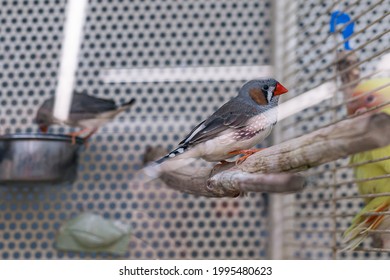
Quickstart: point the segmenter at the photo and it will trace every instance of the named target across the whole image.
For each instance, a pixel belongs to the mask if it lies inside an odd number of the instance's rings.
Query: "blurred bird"
[[[237,96],[226,103],[207,119],[196,126],[179,144],[177,148],[155,162],[155,164],[146,169],[146,173],[152,176],[156,175],[162,170],[174,170],[188,163],[188,159],[202,158],[207,161],[216,162],[225,160],[239,154],[245,155],[237,162],[239,163],[243,161],[249,156],[259,150],[258,149],[248,150],[265,139],[270,133],[277,120],[277,110],[279,95],[286,93],[287,89],[274,79],[260,79],[258,80],[252,80],[244,84],[240,89]]]
[[[131,106],[135,102],[135,98],[125,103],[118,105],[115,104],[114,100],[94,97],[86,94],[78,93],[74,93],[68,118],[65,122],[57,119],[53,116],[54,97],[45,100],[37,112],[35,120],[42,132],[47,132],[49,126],[55,124],[64,124],[69,126],[82,128],[82,131],[73,132],[70,134],[72,137],[72,142],[74,145],[76,136],[78,136],[89,131],[89,134],[83,139],[86,140],[92,136],[92,134],[96,132],[99,127],[114,119],[117,115]]]
[[[353,250],[362,242],[367,238],[370,230],[381,229],[390,229],[390,217],[383,215],[374,215],[368,216],[367,213],[375,212],[390,211],[390,196],[377,197],[365,199],[365,206],[353,219],[351,225],[344,233],[344,242],[348,243],[344,250]],[[361,83],[355,89],[352,97],[357,99],[347,104],[348,115],[353,115],[390,102],[390,78],[376,78]],[[355,179],[362,180],[385,175],[390,174],[390,160],[384,160],[354,167]],[[390,178],[378,179],[358,182],[358,190],[361,195],[370,194],[377,194],[390,192]],[[381,148],[356,154],[351,157],[350,164],[356,164],[363,162],[379,159],[390,155],[390,146]],[[390,249],[390,234],[380,234],[384,246]],[[390,115],[390,105],[386,105],[374,110],[384,112]],[[378,91],[377,88],[383,88]]]

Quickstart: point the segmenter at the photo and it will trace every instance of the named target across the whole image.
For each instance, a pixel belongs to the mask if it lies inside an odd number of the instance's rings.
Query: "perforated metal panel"
[[[82,211],[91,211],[132,224],[135,236],[125,258],[266,258],[268,236],[267,197],[259,194],[233,199],[209,199],[183,194],[169,189],[160,182],[145,183],[136,176],[142,165],[142,155],[147,145],[162,145],[170,149],[195,125],[234,95],[243,81],[157,83],[107,84],[99,80],[102,69],[145,67],[257,65],[270,64],[271,1],[146,1],[96,0],[89,3],[77,76],[76,90],[121,101],[135,96],[137,103],[132,109],[102,129],[92,138],[88,148],[81,152],[78,180],[72,185],[41,187],[0,187],[0,259],[111,258],[104,254],[79,254],[58,252],[54,247],[55,235],[61,224]],[[1,133],[29,132],[38,130],[32,120],[38,105],[55,92],[66,1],[5,1],[1,2],[0,51],[0,117]],[[68,128],[53,127],[52,132],[68,132]]]
[[[341,34],[332,35],[329,31],[330,13],[336,10],[347,12],[355,23],[355,34],[351,37],[350,42],[360,62],[361,77],[369,77],[373,75],[382,56],[389,52],[390,36],[389,31],[390,21],[389,12],[390,6],[388,1],[312,1],[296,1],[286,4],[287,13],[297,13],[296,22],[289,22],[290,27],[286,26],[286,30],[291,30],[294,25],[296,32],[288,32],[285,39],[289,46],[286,50],[286,56],[284,77],[287,85],[294,88],[290,95],[298,95],[329,81],[337,83],[338,88],[333,99],[327,101],[305,110],[301,113],[283,122],[281,137],[287,139],[301,135],[342,119],[346,118],[346,111],[339,77],[335,70],[336,53],[343,48],[343,39]],[[343,252],[339,250],[345,246],[342,242],[342,234],[350,224],[352,219],[363,206],[363,200],[354,196],[358,195],[352,169],[346,167],[350,160],[346,158],[310,170],[306,173],[307,177],[307,183],[304,192],[284,198],[284,237],[283,258],[312,259],[324,259],[337,258],[348,259],[367,258],[374,259],[390,257],[389,252],[378,252],[372,242],[371,237],[363,243],[363,249],[352,252]]]

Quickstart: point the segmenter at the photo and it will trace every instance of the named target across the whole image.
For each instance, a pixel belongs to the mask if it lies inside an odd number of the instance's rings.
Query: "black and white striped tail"
[[[155,161],[147,166],[143,169],[144,173],[151,179],[154,179],[160,176],[161,172],[167,172],[179,169],[186,165],[191,163],[194,159],[193,158],[179,159],[170,161],[168,160],[173,159],[184,153],[188,150],[188,145],[182,144],[174,150],[169,153],[163,157]]]
[[[188,146],[184,145],[182,145],[180,146],[163,157],[155,161],[156,164],[160,164],[166,161],[179,155],[184,153],[187,150]]]
[[[120,107],[126,107],[126,108],[132,105],[133,105],[134,101],[135,103],[135,98],[133,98],[127,102],[120,104],[119,108]]]

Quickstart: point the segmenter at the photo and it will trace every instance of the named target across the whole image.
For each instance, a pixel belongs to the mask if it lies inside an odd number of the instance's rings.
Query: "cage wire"
[[[91,0],[88,5],[76,79],[75,90],[105,98],[112,98],[117,102],[136,97],[136,103],[128,113],[123,113],[113,122],[100,129],[80,155],[78,178],[76,182],[59,186],[38,187],[0,186],[0,259],[64,259],[95,258],[164,259],[203,258],[267,258],[268,242],[268,195],[252,194],[238,199],[212,199],[184,194],[167,188],[162,182],[145,182],[137,177],[137,173],[142,167],[143,154],[147,146],[161,145],[168,150],[178,143],[190,129],[234,95],[247,78],[236,71],[238,79],[230,78],[220,81],[189,81],[103,82],[102,72],[112,69],[155,69],[196,67],[230,69],[234,72],[239,67],[269,66],[271,62],[271,1],[172,1],[151,1]],[[37,127],[32,120],[39,105],[54,94],[56,85],[66,7],[66,0],[44,1],[20,1],[2,0],[0,9],[1,21],[0,121],[2,133],[35,132]],[[123,257],[101,254],[62,252],[55,249],[55,238],[61,224],[84,211],[90,211],[111,219],[132,225],[134,235],[127,253]],[[50,129],[54,133],[67,133],[69,128],[56,126]]]
[[[143,152],[147,146],[161,144],[169,150],[194,126],[234,95],[245,78],[215,81],[103,82],[102,72],[112,69],[134,69],[182,67],[217,67],[233,69],[273,64],[275,76],[291,90],[286,98],[292,98],[327,82],[338,84],[333,98],[280,122],[273,135],[263,145],[268,146],[306,133],[346,118],[345,101],[341,92],[343,88],[335,68],[335,57],[344,44],[340,34],[329,34],[330,15],[335,9],[348,13],[355,24],[354,34],[349,38],[354,53],[359,57],[360,79],[376,76],[378,62],[389,50],[389,5],[387,1],[318,1],[247,0],[243,1],[148,1],[92,0],[88,6],[75,88],[96,96],[113,98],[118,102],[135,96],[137,104],[130,111],[98,131],[81,155],[77,181],[71,185],[36,187],[0,186],[0,259],[118,258],[112,255],[62,252],[55,249],[55,236],[62,223],[83,211],[89,211],[130,224],[133,228],[134,237],[124,258],[136,259],[223,258],[283,258],[287,259],[374,258],[389,258],[388,250],[373,246],[372,239],[366,240],[361,248],[353,252],[340,252],[342,234],[363,204],[362,195],[358,195],[351,164],[347,158],[306,171],[307,183],[304,192],[292,195],[273,196],[270,204],[268,195],[252,194],[246,197],[214,199],[193,196],[172,191],[160,182],[144,182],[135,176],[142,167]],[[0,75],[0,121],[2,133],[31,132],[38,130],[31,121],[38,106],[55,92],[66,1],[17,1],[3,0],[1,4],[0,57],[2,68]],[[52,133],[66,133],[69,128],[53,127]]]
[[[309,1],[276,1],[279,6],[278,11],[283,11],[281,15],[285,20],[277,20],[280,38],[275,39],[278,49],[275,62],[275,73],[291,90],[287,98],[299,95],[326,83],[335,83],[337,87],[331,99],[303,111],[281,122],[276,137],[277,142],[296,137],[325,126],[336,123],[347,118],[346,104],[354,98],[344,98],[343,92],[347,87],[376,76],[389,77],[389,73],[379,67],[384,56],[389,53],[390,37],[389,31],[390,21],[389,12],[390,6],[388,1],[324,1],[313,0]],[[390,155],[386,154],[374,160],[351,164],[348,157],[310,169],[303,174],[308,177],[303,193],[273,197],[273,233],[278,234],[274,238],[273,243],[283,240],[279,246],[274,246],[272,253],[275,258],[294,259],[387,259],[390,255],[390,250],[379,243],[375,235],[379,233],[390,234],[389,229],[369,230],[369,237],[355,251],[343,251],[343,233],[349,226],[353,218],[364,205],[363,199],[369,197],[389,196],[389,193],[369,194],[358,194],[357,183],[382,179],[390,180],[390,173],[358,180],[354,176],[353,168],[372,162],[388,161]],[[360,69],[360,75],[348,83],[343,83],[339,77],[343,73],[336,70],[338,53],[344,49],[344,43],[348,40],[353,49],[348,51],[348,56],[356,56],[359,60],[349,68],[356,68]],[[337,10],[348,14],[350,19],[336,27],[336,33],[330,33],[330,14]],[[354,25],[354,33],[346,39],[341,33],[352,21]],[[390,83],[373,89],[374,91],[389,87]],[[384,210],[379,215],[388,216],[390,212]],[[377,106],[382,108],[390,103],[388,101]],[[377,216],[377,212],[367,214]]]

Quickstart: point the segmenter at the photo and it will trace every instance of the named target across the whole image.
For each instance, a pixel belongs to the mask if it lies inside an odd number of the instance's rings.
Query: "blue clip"
[[[335,33],[337,25],[342,24],[349,22],[349,24],[345,26],[341,32],[342,35],[345,41],[344,46],[345,50],[352,50],[352,49],[349,44],[349,40],[345,40],[348,38],[353,34],[354,28],[354,22],[350,22],[352,20],[351,19],[349,15],[346,13],[336,10],[331,14],[330,25],[330,31],[331,33]]]

